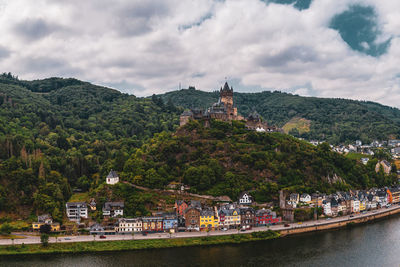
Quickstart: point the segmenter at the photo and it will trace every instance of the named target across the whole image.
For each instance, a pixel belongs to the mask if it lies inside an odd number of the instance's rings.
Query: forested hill
[[[277,200],[279,189],[286,189],[296,192],[331,192],[353,188],[368,188],[376,186],[382,187],[396,182],[397,177],[394,173],[389,176],[375,172],[376,159],[372,159],[366,165],[331,151],[330,147],[326,142],[317,147],[286,134],[276,133],[259,133],[246,130],[244,123],[235,121],[231,124],[218,121],[211,121],[211,126],[206,128],[203,124],[197,121],[191,121],[174,133],[160,133],[133,153],[124,166],[123,176],[133,183],[153,188],[163,188],[171,182],[182,182],[191,186],[192,192],[209,194],[218,196],[227,195],[236,200],[241,191],[250,190],[259,202]]]
[[[376,139],[381,140],[392,138],[400,138],[400,109],[389,107],[372,102],[368,102],[340,99],[336,99],[309,97],[303,97],[286,93],[265,91],[258,93],[234,93],[234,100],[238,108],[239,113],[246,116],[255,109],[268,123],[282,127],[292,135],[308,139],[323,140],[331,143],[352,142],[359,139],[365,143]],[[219,92],[207,92],[191,89],[182,89],[184,90],[175,91],[160,95],[165,101],[171,100],[174,104],[187,108],[206,108],[218,100]]]
[[[175,130],[179,124],[179,114],[183,111],[170,104],[165,104],[158,98],[149,99],[123,94],[118,91],[71,79],[54,78],[34,81],[22,81],[11,75],[3,74],[0,78],[0,216],[2,211],[32,211],[28,208],[18,209],[25,205],[53,214],[58,219],[62,216],[65,202],[70,198],[72,188],[78,188],[84,190],[102,183],[110,169],[122,170],[126,160],[135,148],[139,147],[156,133]]]

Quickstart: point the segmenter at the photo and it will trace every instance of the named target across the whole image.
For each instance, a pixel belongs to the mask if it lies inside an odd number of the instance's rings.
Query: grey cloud
[[[318,61],[318,54],[314,50],[309,47],[303,46],[295,46],[286,49],[274,55],[266,55],[261,57],[257,59],[257,63],[264,67],[284,67],[288,65],[288,63],[295,61],[305,63]]]
[[[37,40],[45,37],[60,29],[60,26],[45,21],[45,20],[38,18],[40,19],[27,19],[18,23],[14,27],[15,32],[19,35],[28,40],[31,41]]]
[[[11,53],[8,49],[0,45],[0,59],[6,58],[9,57],[9,56]]]
[[[155,1],[149,2],[146,1],[129,4],[118,8],[115,20],[114,21],[114,25],[119,33],[123,36],[135,36],[144,34],[152,30],[152,19],[165,16],[168,14],[169,8],[165,2],[166,1]]]
[[[67,61],[55,58],[47,57],[37,57],[35,58],[26,58],[22,60],[26,72],[45,73],[51,73],[52,76],[70,76],[79,75],[82,71],[82,70],[71,66]]]

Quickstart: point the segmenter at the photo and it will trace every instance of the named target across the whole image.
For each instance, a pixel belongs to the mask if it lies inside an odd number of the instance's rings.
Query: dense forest
[[[366,166],[329,151],[329,146],[313,147],[307,143],[283,134],[258,134],[246,131],[240,121],[229,124],[214,121],[211,128],[205,128],[195,121],[179,129],[179,116],[185,107],[190,106],[187,91],[202,97],[193,97],[195,106],[207,106],[217,98],[217,94],[191,90],[181,91],[160,96],[140,98],[111,89],[72,79],[53,78],[31,81],[23,81],[9,73],[0,75],[0,218],[6,215],[16,218],[26,218],[42,212],[50,213],[56,220],[61,221],[64,215],[66,201],[78,190],[96,198],[100,204],[108,200],[124,200],[127,204],[126,214],[130,216],[149,213],[146,205],[156,205],[154,195],[141,193],[124,184],[111,187],[105,185],[105,177],[112,168],[121,174],[122,180],[153,188],[163,188],[172,182],[181,182],[191,186],[192,192],[216,195],[227,195],[235,199],[241,190],[252,190],[258,201],[271,201],[279,188],[308,192],[316,190],[328,191],[353,187],[362,188],[392,184],[393,177],[373,173],[374,159]],[[396,134],[397,109],[391,109],[372,103],[351,102],[356,107],[362,106],[375,120],[382,119],[375,127],[374,134],[389,133],[386,127]],[[261,113],[267,114],[270,101],[265,97],[266,104],[261,104],[256,94],[235,94],[236,100],[243,114],[252,110],[253,106]],[[277,123],[284,118],[298,115],[295,110],[302,110],[289,100],[270,118],[264,115],[271,123]],[[351,116],[343,111],[343,121],[347,121],[359,132],[358,121],[350,121]],[[277,98],[285,94],[277,93],[260,93]],[[296,96],[284,95],[289,98],[302,99]],[[318,106],[326,106],[325,99]],[[324,127],[316,125],[313,120],[312,127]],[[324,120],[331,120],[325,113]],[[368,130],[374,124],[367,124]],[[372,134],[365,130],[364,135]],[[328,127],[324,131],[333,131]]]
[[[265,91],[258,93],[234,93],[234,100],[238,108],[239,113],[246,116],[255,110],[270,124],[282,127],[294,118],[301,118],[310,121],[310,126],[308,131],[302,131],[295,126],[289,133],[297,137],[302,137],[308,140],[315,140],[326,141],[333,144],[354,142],[356,140],[361,140],[365,143],[369,143],[374,140],[386,140],[390,138],[400,138],[400,110],[396,108],[381,105],[377,103],[340,99],[321,98],[311,97],[303,97],[286,93]],[[196,90],[192,88],[175,91],[160,95],[164,101],[170,100],[175,104],[187,108],[207,108],[217,101],[219,94],[217,91],[213,92],[207,92]]]
[[[110,169],[121,170],[132,152],[155,134],[163,131],[174,131],[179,123],[179,115],[182,111],[156,97],[151,99],[139,98],[107,88],[97,86],[71,79],[54,78],[31,82],[22,81],[10,74],[2,74],[0,78],[0,212],[16,211],[29,213],[33,204],[35,210],[50,212],[55,218],[61,218],[64,210],[64,204],[69,198],[74,188],[87,190],[104,182],[104,178]],[[18,209],[25,206],[28,208]]]

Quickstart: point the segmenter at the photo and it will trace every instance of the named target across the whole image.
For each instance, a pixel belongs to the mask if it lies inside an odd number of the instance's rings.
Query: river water
[[[392,217],[371,223],[343,229],[286,237],[275,240],[263,241],[234,245],[226,245],[206,247],[193,247],[139,251],[76,254],[36,256],[24,256],[0,257],[0,266],[64,266],[68,267],[75,266],[94,266],[98,267],[107,266],[227,266],[347,266],[400,266],[400,215]]]

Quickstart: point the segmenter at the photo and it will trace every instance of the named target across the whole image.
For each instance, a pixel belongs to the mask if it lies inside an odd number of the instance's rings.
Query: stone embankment
[[[292,226],[282,229],[276,229],[281,235],[281,236],[297,234],[309,232],[326,230],[339,228],[364,223],[382,218],[396,214],[400,213],[400,206],[399,205],[388,208],[384,208],[363,214],[354,215],[353,217],[347,216],[340,217],[329,220],[325,220],[313,221],[302,224],[293,224]]]

